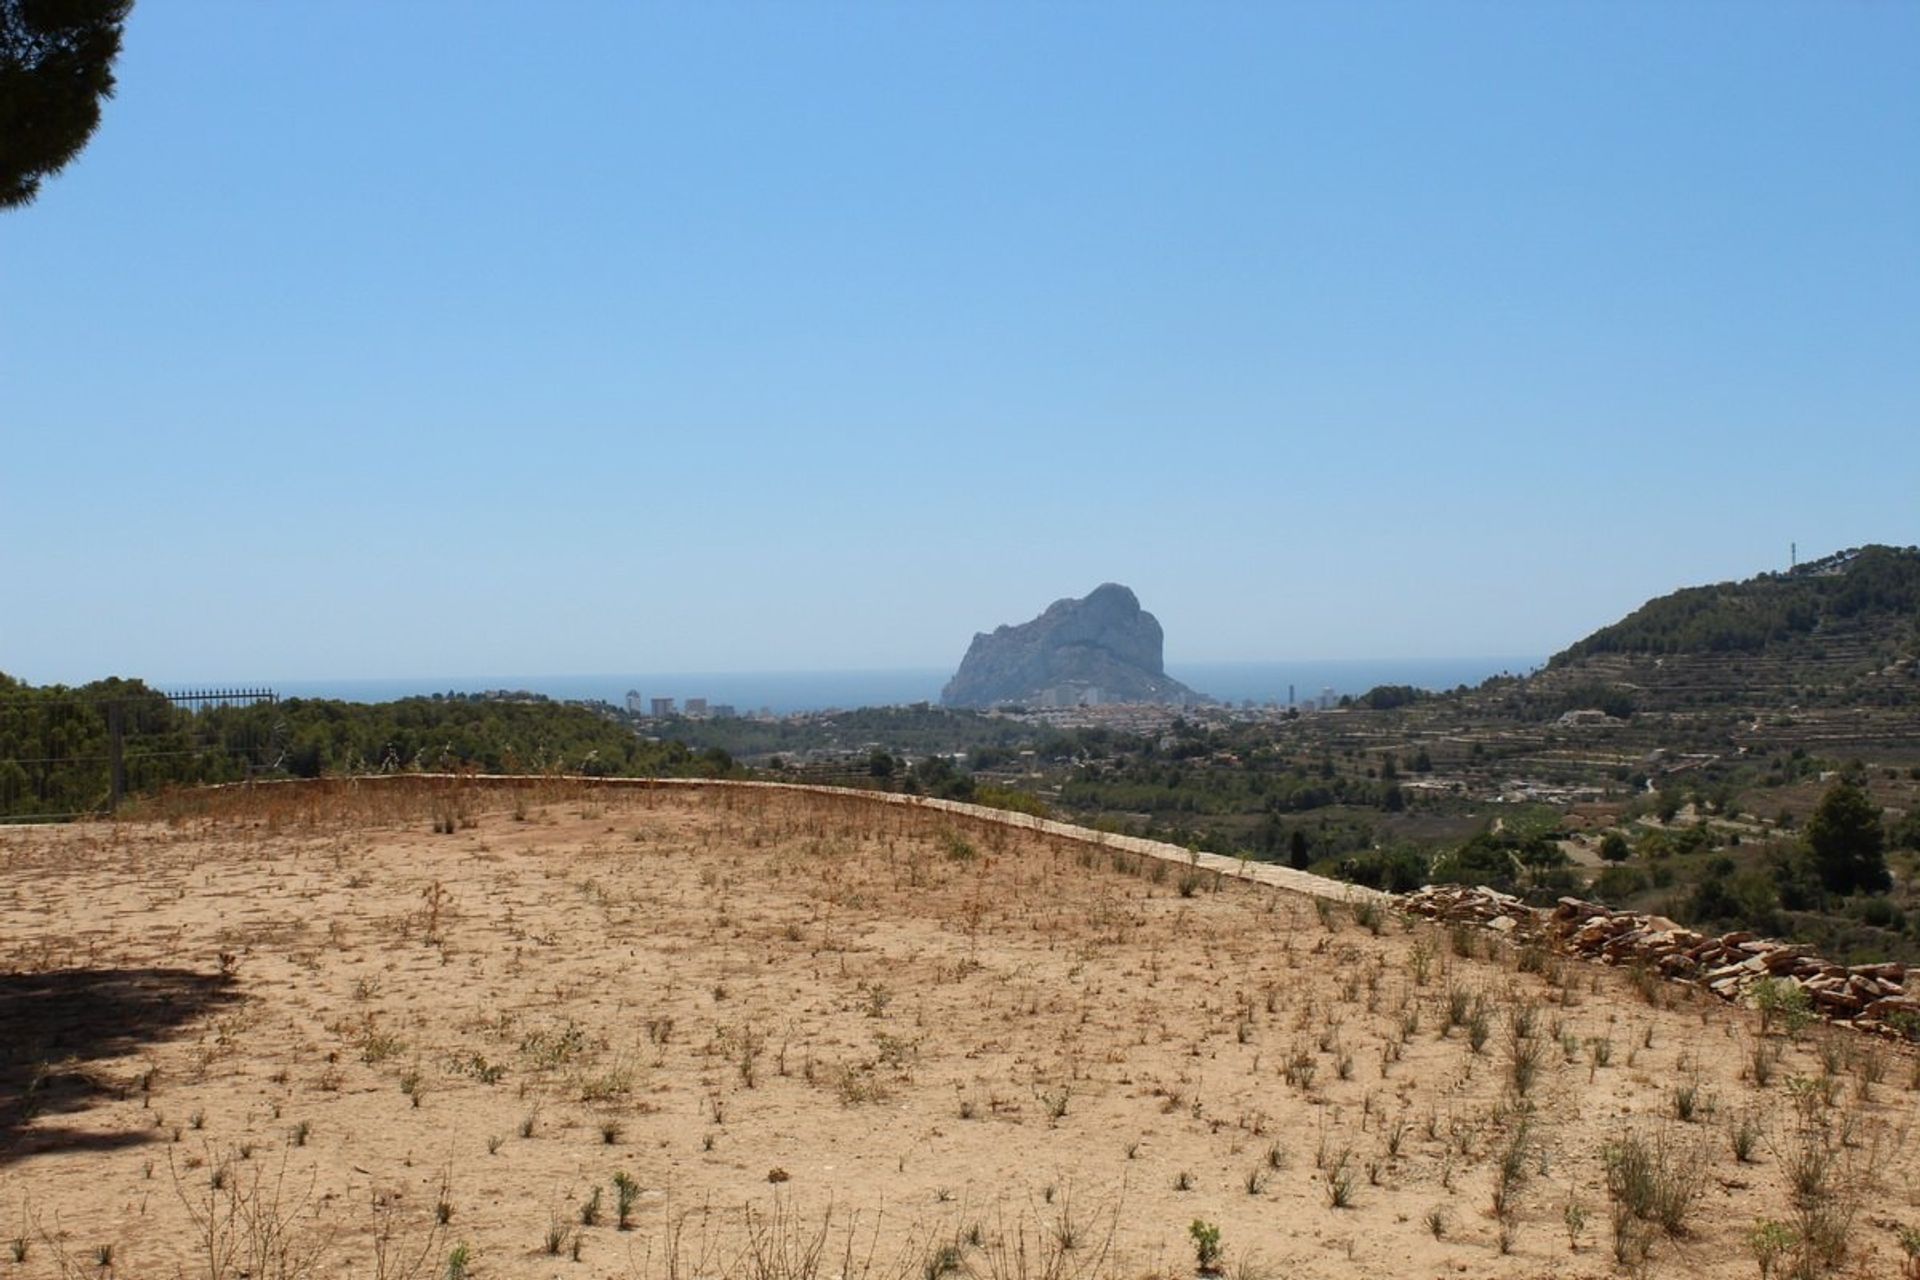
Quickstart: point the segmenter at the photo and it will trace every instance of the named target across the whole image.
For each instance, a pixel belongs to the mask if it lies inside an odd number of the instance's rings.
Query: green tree
[[[1711,924],[1723,921],[1739,921],[1742,917],[1742,905],[1730,881],[1736,868],[1732,860],[1723,856],[1714,859],[1707,864],[1682,910],[1683,918],[1696,923]]]
[[[1843,776],[1829,788],[1808,820],[1804,836],[1807,852],[1824,888],[1842,895],[1859,891],[1884,892],[1892,886],[1885,858],[1885,833],[1879,809],[1857,782]]]
[[[121,50],[123,28],[132,0],[0,0],[0,209],[21,207],[33,201],[44,178],[58,173],[82,150],[100,123],[100,104],[115,91],[112,65]]]
[[[1389,710],[1417,702],[1422,696],[1421,691],[1409,685],[1381,685],[1371,689],[1361,697],[1359,704],[1373,710]]]
[[[912,768],[908,776],[915,788],[931,796],[965,801],[972,798],[973,782],[970,776],[957,770],[949,760],[937,754],[928,757]]]
[[[1565,869],[1568,859],[1555,840],[1545,835],[1519,836],[1510,831],[1479,833],[1457,848],[1440,854],[1431,865],[1431,879],[1437,883],[1478,884],[1511,893],[1527,887],[1541,894],[1568,892],[1572,887],[1570,875]]]
[[[1624,836],[1619,831],[1609,831],[1602,839],[1599,849],[1600,857],[1609,862],[1618,863],[1626,861],[1630,855],[1630,848]]]

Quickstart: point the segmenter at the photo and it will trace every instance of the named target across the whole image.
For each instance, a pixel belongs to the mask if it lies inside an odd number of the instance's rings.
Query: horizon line
[[[850,667],[767,667],[763,668],[560,671],[474,674],[346,674],[283,676],[276,679],[289,683],[374,682],[543,680],[622,679],[634,676],[685,677],[821,676],[896,674],[916,674],[957,670],[953,664],[905,664]],[[1551,654],[1446,654],[1426,655],[1296,656],[1273,658],[1208,658],[1167,660],[1162,667],[1208,667],[1466,662],[1480,661],[1523,662],[1541,666]],[[126,679],[141,679],[154,686],[246,682],[271,685],[276,678],[226,677],[119,676]]]

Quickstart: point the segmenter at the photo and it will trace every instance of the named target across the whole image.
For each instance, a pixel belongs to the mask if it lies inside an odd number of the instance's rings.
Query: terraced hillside
[[[1589,687],[1624,691],[1639,710],[1670,710],[1717,707],[1860,706],[1900,707],[1920,704],[1920,549],[1873,546],[1843,553],[1781,574],[1765,574],[1746,581],[1683,589],[1650,602],[1555,656],[1529,690],[1538,698]]]

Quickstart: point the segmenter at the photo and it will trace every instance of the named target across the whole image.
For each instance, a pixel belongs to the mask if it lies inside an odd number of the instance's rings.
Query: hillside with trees
[[[325,774],[404,771],[563,772],[602,776],[728,776],[738,770],[725,750],[646,740],[590,710],[531,695],[512,697],[434,695],[373,704],[307,698],[189,711],[139,680],[107,679],[76,686],[32,686],[0,674],[0,818],[78,814],[101,810],[112,793],[110,707],[117,707],[124,727],[124,763],[127,794],[256,777],[316,777]]]
[[[1742,582],[1684,588],[1646,603],[1618,622],[1597,631],[1550,659],[1549,667],[1559,667],[1599,654],[1664,655],[1686,653],[1756,653],[1825,631],[1880,626],[1912,645],[1920,615],[1920,549],[1871,546],[1847,551],[1779,573],[1763,574]]]
[[[1644,710],[1716,705],[1906,706],[1920,703],[1920,549],[1876,545],[1842,552],[1783,572],[1763,574],[1745,581],[1684,588],[1651,601],[1555,655],[1527,692],[1550,698],[1577,687],[1615,691],[1616,699]]]

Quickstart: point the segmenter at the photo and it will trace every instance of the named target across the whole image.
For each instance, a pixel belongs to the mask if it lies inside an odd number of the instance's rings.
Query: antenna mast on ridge
[[[1797,568],[1797,542],[1790,542],[1790,568]]]

